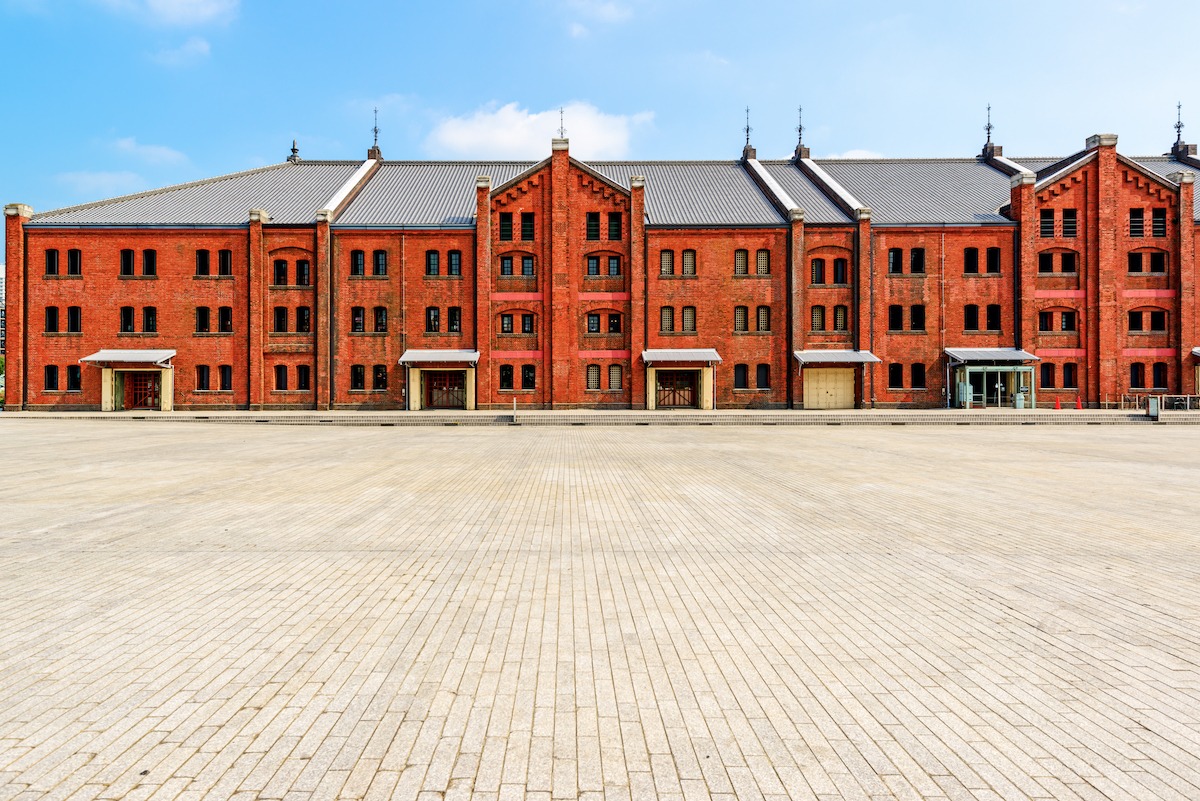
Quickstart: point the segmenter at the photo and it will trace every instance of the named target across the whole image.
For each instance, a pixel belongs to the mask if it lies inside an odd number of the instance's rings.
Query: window
[[[888,250],[888,274],[901,274],[903,271],[903,251],[898,248],[892,248]]]
[[[902,364],[896,363],[892,363],[888,365],[888,385],[889,389],[903,389],[903,382],[904,368]]]
[[[587,276],[600,276],[600,257],[596,256],[588,256],[586,260],[587,266]]]
[[[968,304],[964,306],[964,330],[969,331],[979,331],[979,309],[978,305],[972,304]]]
[[[1139,311],[1130,311],[1128,314],[1128,330],[1131,332],[1139,332],[1143,331],[1143,314]]]
[[[1067,208],[1062,210],[1063,215],[1062,222],[1062,236],[1066,238],[1073,238],[1077,236],[1077,210],[1072,208]]]
[[[388,267],[387,250],[375,250],[373,253],[373,276],[386,276]]]
[[[372,372],[372,389],[375,391],[386,391],[388,388],[388,377],[387,366],[382,364],[373,365]]]
[[[611,241],[619,241],[622,237],[622,212],[609,212],[607,216],[608,228],[608,239]]]
[[[57,365],[47,365],[44,369],[44,391],[58,391],[59,387],[59,371]]]
[[[512,390],[514,382],[514,371],[512,365],[500,365],[499,372],[499,388],[502,390]]]
[[[223,249],[218,252],[218,276],[232,276],[232,250]]]
[[[151,306],[143,307],[143,332],[148,333],[155,333],[157,330],[157,318],[156,307]]]
[[[1127,257],[1128,263],[1128,272],[1133,273],[1138,273],[1143,272],[1143,254],[1139,252],[1130,252]]]
[[[912,389],[926,389],[926,366],[922,363],[915,363],[910,366],[910,385]]]
[[[1153,332],[1165,332],[1167,327],[1167,315],[1166,311],[1156,310],[1150,312],[1150,330]]]
[[[1061,311],[1060,326],[1061,330],[1065,332],[1073,332],[1077,330],[1077,323],[1076,312],[1072,311]]]
[[[986,272],[990,274],[999,274],[1001,271],[1001,250],[997,247],[989,247],[986,252]]]
[[[589,313],[587,316],[587,332],[591,334],[600,333],[600,314],[596,313]]]
[[[811,327],[813,331],[819,332],[825,330],[825,307],[822,305],[814,305],[811,310]]]
[[[744,306],[736,306],[734,314],[734,330],[738,332],[743,332],[748,331],[748,307]]]
[[[964,248],[964,274],[977,274],[979,271],[979,252],[977,248],[972,247]]]
[[[696,332],[696,310],[694,306],[685,306],[682,310],[682,331],[687,332]]]
[[[1166,268],[1167,254],[1164,252],[1151,252],[1150,257],[1149,272],[1154,273],[1166,273]]]
[[[987,330],[992,331],[999,331],[1002,329],[1001,318],[1001,306],[998,304],[989,304],[986,308],[986,322]]]
[[[834,325],[833,327],[835,331],[844,331],[848,330],[848,308],[844,305],[837,305],[834,309]]]
[[[593,241],[600,239],[600,216],[599,212],[586,212],[586,240]]]
[[[283,286],[288,284],[288,264],[286,260],[274,260],[274,266],[273,279],[272,283],[276,286]]]
[[[757,325],[756,330],[762,332],[769,332],[771,329],[770,325],[771,311],[770,306],[758,306],[756,312],[756,321]]]
[[[756,387],[759,389],[770,389],[770,364],[761,363],[756,366]]]
[[[440,272],[440,255],[438,251],[434,250],[427,250],[425,256],[425,274],[428,276],[437,276]]]
[[[894,304],[888,306],[888,327],[889,331],[898,331],[903,330],[903,306]]]
[[[132,333],[134,330],[134,308],[131,306],[124,306],[120,308],[119,323],[119,331],[122,333]]]
[[[206,391],[210,390],[210,367],[206,365],[196,365],[196,382],[195,387],[197,391]]]
[[[59,251],[56,249],[47,249],[45,252],[45,275],[52,276],[58,275],[59,269]]]
[[[295,281],[295,285],[300,286],[307,286],[311,285],[311,277],[310,262],[306,260],[299,260],[296,262]]]
[[[360,364],[353,364],[350,370],[350,391],[361,391],[365,390],[365,366]]]
[[[66,369],[67,381],[66,391],[70,392],[80,392],[82,388],[82,371],[80,365],[68,365]]]
[[[288,329],[288,323],[289,311],[287,307],[277,306],[274,309],[274,316],[273,331],[276,333],[286,333]]]
[[[1152,211],[1152,236],[1157,237],[1166,237],[1166,227],[1167,217],[1165,208],[1154,208]]]
[[[297,375],[296,386],[296,390],[306,391],[311,390],[311,368],[307,365],[297,365],[296,370]]]
[[[80,276],[82,273],[82,255],[80,249],[68,249],[67,275],[72,276]],[[68,383],[71,369],[69,366],[68,371]]]
[[[142,254],[142,276],[156,276],[156,251],[153,249],[145,249]]]
[[[514,332],[513,325],[513,314],[502,314],[500,319],[501,321],[501,333],[506,334],[510,334]]]
[[[120,276],[134,276],[134,251],[130,249],[122,249],[120,253]]]
[[[1054,331],[1053,322],[1053,312],[1049,311],[1040,311],[1038,314],[1038,330],[1042,332]],[[976,308],[976,320],[977,318],[977,306]]]
[[[601,387],[601,373],[600,366],[596,364],[589,364],[586,369],[586,390],[599,390]]]
[[[311,309],[307,306],[301,306],[296,308],[296,332],[301,333],[307,333],[311,332]]]
[[[220,365],[218,369],[219,379],[219,389],[222,391],[232,391],[232,365]]]
[[[521,334],[530,334],[530,335],[534,333],[534,315],[530,313],[526,313],[521,315]]]
[[[351,308],[351,333],[361,333],[365,331],[365,308],[356,306]]]
[[[811,265],[811,284],[816,285],[821,285],[825,284],[825,263],[824,259],[817,258],[812,260]]]
[[[1062,386],[1067,389],[1078,389],[1077,366],[1074,362],[1062,364],[1063,371]]]
[[[210,252],[204,249],[200,249],[195,252],[196,267],[194,275],[201,276],[210,276]]]
[[[218,308],[218,331],[224,333],[229,333],[233,331],[233,312],[232,307],[227,306],[223,306]]]
[[[1054,237],[1055,231],[1055,211],[1052,209],[1041,209],[1039,216],[1039,236],[1043,238],[1050,238]]]
[[[689,249],[685,249],[682,253],[682,267],[681,274],[692,276],[696,275],[696,254],[695,250]]]
[[[522,241],[533,241],[535,232],[535,218],[533,212],[521,212],[521,237]]]
[[[621,365],[617,364],[613,364],[609,366],[608,375],[608,390],[621,390],[623,386],[623,370]]]
[[[1076,254],[1073,252],[1063,252],[1061,255],[1060,268],[1062,273],[1075,273],[1077,269]]]
[[[765,249],[759,249],[756,254],[756,275],[766,275],[770,274],[770,251]]]
[[[1053,272],[1053,253],[1045,251],[1038,253],[1038,273],[1048,274]]]
[[[440,332],[440,311],[439,307],[427,307],[425,311],[425,331],[428,333],[436,333]]]
[[[1136,238],[1144,237],[1145,233],[1144,228],[1144,209],[1138,208],[1133,208],[1129,210],[1129,237]]]
[[[621,273],[621,261],[619,256],[608,256],[608,276],[619,276]]]
[[[462,319],[461,307],[452,307],[448,307],[447,324],[447,331],[451,333],[461,333]]]
[[[532,256],[523,256],[521,260],[521,276],[530,277],[534,276],[534,260]]]
[[[1135,362],[1130,364],[1130,387],[1133,389],[1141,389],[1145,388],[1145,364]]]
[[[1040,384],[1042,388],[1052,389],[1056,387],[1056,366],[1052,363],[1044,363],[1040,365]]]
[[[462,261],[461,256],[461,252],[457,250],[452,250],[448,252],[448,265],[447,274],[451,276],[461,276],[461,267]]]
[[[536,369],[534,365],[528,364],[521,367],[521,386],[523,390],[531,390],[536,388]]]
[[[44,329],[46,333],[55,333],[59,332],[59,311],[58,307],[52,306],[45,307],[44,317],[45,321],[45,327]]]
[[[734,371],[734,389],[748,389],[748,366],[745,364],[735,364]]]
[[[737,249],[734,255],[734,275],[746,275],[748,272],[748,251],[744,249]]]
[[[910,307],[910,330],[917,331],[925,331],[925,307],[921,304],[915,304]]]
[[[848,261],[843,258],[836,258],[833,263],[833,284],[844,285],[849,283],[848,278]]]
[[[607,316],[607,332],[611,334],[616,333],[621,333],[622,329],[621,320],[621,315],[618,313],[609,313]]]
[[[386,307],[382,306],[376,306],[373,310],[373,331],[376,333],[386,333],[388,329],[388,311]]]
[[[66,331],[69,333],[81,333],[82,329],[81,306],[71,306],[67,308],[67,320]]]
[[[365,253],[361,250],[353,250],[351,254],[350,271],[350,276],[363,276],[365,272]]]
[[[913,248],[910,252],[910,273],[915,274],[923,274],[925,271],[925,252],[924,248]]]
[[[660,275],[674,275],[674,250],[662,250],[660,253]]]
[[[513,241],[513,216],[511,212],[501,212],[499,215],[499,237],[500,241]]]
[[[288,369],[286,365],[276,365],[274,368],[274,377],[275,391],[288,391]]]
[[[672,332],[675,330],[674,315],[674,307],[670,306],[664,306],[660,308],[660,332]]]
[[[514,274],[513,269],[513,257],[509,256],[503,256],[500,260],[500,272],[501,276],[511,276]]]

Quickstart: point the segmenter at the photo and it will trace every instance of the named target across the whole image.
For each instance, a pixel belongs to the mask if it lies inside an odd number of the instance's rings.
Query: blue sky
[[[583,158],[714,159],[739,157],[747,105],[759,158],[786,157],[795,145],[797,106],[804,106],[805,141],[817,157],[864,154],[902,157],[974,155],[984,142],[985,106],[991,103],[996,139],[1009,155],[1067,155],[1098,131],[1120,134],[1119,150],[1132,154],[1163,153],[1174,139],[1175,103],[1182,100],[1186,139],[1200,140],[1200,100],[1194,97],[1200,54],[1186,33],[1195,3],[1124,0],[1012,2],[708,2],[704,0],[511,0],[507,2],[268,2],[264,0],[0,0],[0,45],[8,69],[2,117],[8,147],[0,163],[0,202],[25,202],[40,211],[282,161],[295,137],[306,159],[361,159],[371,142],[372,108],[379,107],[380,146],[388,159],[546,157],[562,106],[573,155]]]

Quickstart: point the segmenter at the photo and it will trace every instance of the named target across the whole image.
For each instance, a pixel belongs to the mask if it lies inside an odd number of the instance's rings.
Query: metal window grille
[[[674,252],[671,250],[662,250],[660,253],[660,274],[665,275],[674,275]]]
[[[664,332],[674,332],[674,308],[670,306],[663,306],[660,310],[660,330]]]
[[[682,312],[682,330],[688,332],[696,332],[696,309],[692,306],[684,306]]]
[[[839,305],[835,307],[834,314],[834,331],[843,331],[847,330],[847,307],[843,305]]]
[[[756,252],[756,275],[766,275],[770,273],[770,250],[761,249]]]
[[[609,365],[608,376],[608,390],[621,390],[623,383],[623,373],[622,366],[617,364]]]
[[[757,330],[763,332],[770,331],[770,313],[771,311],[769,306],[759,306],[757,309]]]
[[[748,308],[745,306],[735,306],[734,323],[734,331],[744,332],[748,330]]]
[[[748,272],[748,251],[743,249],[735,250],[734,265],[734,275],[746,275]]]
[[[696,254],[694,250],[689,249],[682,252],[682,266],[681,275],[696,275]]]
[[[1139,238],[1145,236],[1144,223],[1144,209],[1136,208],[1129,210],[1129,236]]]
[[[1055,231],[1055,213],[1053,209],[1042,209],[1039,215],[1039,236],[1043,238],[1050,238],[1054,237]]]
[[[586,388],[589,390],[600,390],[601,375],[600,366],[595,364],[587,365],[586,376]]]
[[[825,331],[825,307],[820,305],[812,306],[811,313],[811,326],[813,331]]]
[[[533,241],[535,232],[535,218],[533,212],[521,212],[521,237],[523,241]]]
[[[586,239],[591,241],[600,240],[600,216],[599,212],[588,212],[586,215]]]

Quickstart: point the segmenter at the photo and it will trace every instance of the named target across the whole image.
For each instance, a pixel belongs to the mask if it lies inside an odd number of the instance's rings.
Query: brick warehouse
[[[828,408],[1096,404],[1137,393],[1196,394],[1200,375],[1200,322],[1195,281],[1196,149],[1178,138],[1166,156],[1130,157],[1117,153],[1117,136],[1103,133],[1066,158],[1009,159],[989,140],[979,157],[962,159],[813,160],[802,143],[790,160],[759,160],[749,144],[738,161],[582,162],[570,157],[567,139],[553,139],[550,157],[538,163],[385,161],[376,146],[361,163],[290,159],[269,167],[38,215],[21,203],[7,205],[7,409],[281,409],[564,408]]]

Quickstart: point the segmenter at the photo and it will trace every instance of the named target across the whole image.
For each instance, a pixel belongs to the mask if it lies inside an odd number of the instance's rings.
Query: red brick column
[[[545,349],[545,362],[546,382],[542,395],[550,409],[558,404],[571,405],[571,381],[575,359],[578,324],[573,307],[568,245],[572,225],[569,180],[570,169],[568,139],[552,139],[551,180],[550,193],[551,227],[550,263],[545,271],[549,284],[551,318],[544,330],[548,333]]]
[[[316,285],[316,319],[313,329],[315,333],[314,353],[315,363],[315,408],[328,410],[332,405],[332,345],[334,334],[332,312],[333,273],[333,245],[330,233],[330,223],[333,213],[330,209],[317,212],[315,235]]]
[[[1118,190],[1117,179],[1116,134],[1100,134],[1088,138],[1087,147],[1096,149],[1098,158],[1096,195],[1092,206],[1095,210],[1095,259],[1084,274],[1087,301],[1092,324],[1087,331],[1089,364],[1088,400],[1102,402],[1106,396],[1113,397],[1120,394],[1126,383],[1120,373],[1120,350],[1124,320],[1120,296],[1125,268],[1117,249],[1117,230],[1124,230],[1124,222],[1117,206]]]
[[[25,377],[26,373],[27,326],[25,318],[26,296],[26,257],[24,225],[32,217],[33,209],[25,204],[10,204],[5,207],[6,243],[6,364],[5,373],[6,387],[5,408],[11,412],[23,409],[26,395]]]
[[[855,210],[856,226],[853,265],[854,280],[853,295],[855,307],[853,315],[855,327],[853,341],[854,348],[859,350],[866,349],[874,351],[875,343],[873,321],[886,320],[886,315],[878,316],[876,299],[879,294],[874,291],[873,283],[871,208],[864,207]],[[875,408],[875,364],[864,364],[860,370],[858,393],[858,408]]]
[[[475,374],[476,380],[476,408],[486,408],[482,405],[492,403],[497,380],[491,362],[492,310],[491,294],[492,280],[492,211],[491,194],[492,180],[490,176],[478,176],[476,183],[475,269],[475,348],[480,354]]]
[[[1013,304],[1020,321],[1014,346],[1030,349],[1037,340],[1037,315],[1033,301],[1036,296],[1038,214],[1035,193],[1036,175],[1030,172],[1014,174],[1010,179],[1010,201],[1011,215],[1016,224],[1013,246],[1014,297]]]
[[[1189,171],[1173,173],[1167,177],[1179,184],[1177,229],[1179,238],[1178,246],[1177,289],[1179,296],[1179,335],[1180,357],[1179,362],[1181,391],[1187,394],[1200,394],[1200,386],[1197,387],[1195,361],[1191,356],[1191,349],[1200,345],[1200,322],[1197,318],[1194,205],[1194,188],[1195,174]]]
[[[248,299],[247,341],[248,345],[248,402],[250,410],[260,410],[263,404],[264,392],[263,360],[264,344],[263,313],[267,266],[263,234],[263,223],[270,219],[265,209],[254,209],[249,212],[247,285]]]
[[[803,209],[796,208],[789,211],[790,235],[789,261],[790,265],[788,293],[786,311],[788,336],[785,357],[787,404],[788,408],[796,409],[800,400],[797,395],[800,386],[798,378],[799,365],[795,362],[794,351],[804,349],[804,324],[805,294],[803,289],[807,284],[807,263]]]
[[[630,372],[631,409],[646,409],[646,367],[640,358],[647,345],[649,319],[648,310],[646,305],[648,293],[648,277],[646,269],[646,258],[644,197],[645,177],[633,175],[630,179],[631,196],[630,203],[629,269],[630,307]]]

